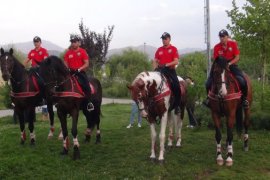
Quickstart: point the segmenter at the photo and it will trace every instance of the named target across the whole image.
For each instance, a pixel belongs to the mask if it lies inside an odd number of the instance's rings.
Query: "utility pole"
[[[205,13],[205,42],[207,46],[207,77],[209,77],[209,75],[211,68],[211,52],[210,35],[210,13],[209,0],[205,0],[204,15]]]
[[[144,41],[144,47],[143,52],[145,56],[145,53],[146,43]]]

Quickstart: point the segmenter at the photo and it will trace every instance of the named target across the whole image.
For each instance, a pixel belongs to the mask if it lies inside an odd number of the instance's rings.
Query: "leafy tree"
[[[85,49],[86,49],[87,52],[91,60],[90,63],[90,67],[92,68],[89,72],[93,74],[95,72],[95,68],[99,70],[106,61],[106,56],[108,52],[110,42],[111,42],[113,36],[114,24],[113,26],[109,26],[105,29],[103,33],[96,33],[95,31],[91,31],[89,28],[84,25],[83,20],[79,23],[79,28],[81,36],[82,41],[81,42],[81,47]]]
[[[235,38],[239,43],[243,57],[250,58],[249,68],[261,73],[257,74],[257,75],[262,77],[262,94],[261,99],[264,100],[264,92],[267,81],[269,74],[270,50],[270,4],[269,0],[247,0],[247,3],[240,9],[236,4],[236,0],[232,0],[233,9],[226,12],[231,19],[231,23],[227,26],[232,32]],[[240,63],[246,63],[245,61]],[[248,67],[245,68],[248,69]]]

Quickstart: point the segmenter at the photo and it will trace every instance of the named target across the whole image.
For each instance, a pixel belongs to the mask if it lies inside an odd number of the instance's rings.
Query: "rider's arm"
[[[28,67],[30,65],[28,65],[30,61],[31,60],[27,58],[26,61],[25,59],[23,63],[24,67]]]
[[[83,70],[86,70],[89,66],[89,60],[87,59],[85,60],[84,61],[84,65],[79,68],[78,70],[79,72]]]
[[[240,59],[239,55],[236,55],[234,59],[229,62],[229,65],[236,64]]]
[[[152,65],[153,69],[156,69],[158,66],[158,61],[159,60],[155,59],[152,61]]]
[[[168,63],[166,63],[166,66],[171,67],[169,66],[174,66],[178,65],[179,61],[178,58],[174,58],[172,62]]]

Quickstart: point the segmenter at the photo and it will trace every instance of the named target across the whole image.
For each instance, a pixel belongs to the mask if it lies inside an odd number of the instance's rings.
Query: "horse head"
[[[155,105],[155,98],[154,98],[158,93],[158,87],[160,87],[160,91],[164,88],[160,86],[162,80],[160,74],[157,72],[143,72],[138,75],[133,82],[132,85],[127,86],[130,90],[132,99],[136,102],[141,113],[141,117],[148,118],[151,110]]]
[[[213,64],[212,70],[213,78],[213,83],[215,91],[217,91],[218,94],[223,97],[223,96],[227,95],[226,82],[226,77],[228,70],[229,72],[228,63],[226,59],[222,57],[217,57]]]
[[[43,61],[42,61],[40,65],[39,72],[45,83],[47,90],[52,93],[53,92],[55,91],[55,87],[61,85],[69,76],[69,72],[67,68],[64,64],[62,60],[56,56],[50,56]]]
[[[0,62],[2,74],[3,79],[6,81],[7,81],[11,78],[11,74],[13,70],[14,64],[15,63],[13,55],[13,51],[12,47],[9,51],[10,52],[5,52],[3,48],[1,48]]]

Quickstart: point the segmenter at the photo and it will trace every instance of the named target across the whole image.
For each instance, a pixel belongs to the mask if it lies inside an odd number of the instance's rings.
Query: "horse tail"
[[[238,135],[241,135],[243,127],[243,111],[242,107],[239,107],[236,112],[236,128]]]

